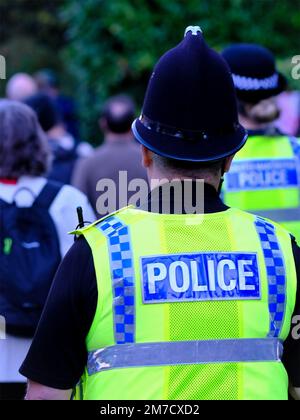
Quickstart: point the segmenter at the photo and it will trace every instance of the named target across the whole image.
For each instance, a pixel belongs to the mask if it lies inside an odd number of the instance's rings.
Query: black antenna
[[[83,228],[85,224],[84,221],[83,215],[83,211],[82,207],[77,207],[78,222],[78,226],[79,228]]]

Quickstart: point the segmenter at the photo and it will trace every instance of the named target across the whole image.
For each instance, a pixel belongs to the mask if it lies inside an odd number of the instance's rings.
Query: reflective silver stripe
[[[226,340],[192,341],[168,342],[129,344],[117,345],[94,351],[89,353],[87,367],[89,376],[107,370],[123,368],[177,365],[202,364],[238,362],[255,362],[280,361],[282,354],[283,346],[280,340],[271,338],[264,339],[248,339]]]
[[[257,216],[263,217],[279,222],[300,221],[300,208],[289,208],[287,209],[280,209],[268,210],[252,211],[248,212],[253,214]]]

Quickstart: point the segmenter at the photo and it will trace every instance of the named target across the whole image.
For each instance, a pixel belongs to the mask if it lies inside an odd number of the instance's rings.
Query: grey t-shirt
[[[86,194],[98,217],[100,218],[111,212],[127,205],[122,201],[119,200],[119,193],[120,179],[122,183],[122,191],[124,190],[124,186],[128,186],[131,181],[136,178],[141,179],[147,182],[147,178],[146,171],[143,167],[140,146],[133,141],[121,141],[106,142],[96,150],[92,156],[85,159],[80,160],[75,168],[73,177],[72,184],[78,188]],[[109,179],[113,181],[116,187],[116,209],[109,208],[114,202],[114,198],[106,194],[107,199],[105,203],[109,207],[106,213],[100,208],[99,203],[103,205],[103,200],[99,201],[97,206],[97,201],[104,191],[97,191],[97,184],[99,190],[100,185],[98,183],[102,179],[102,187],[105,184],[104,179]],[[136,191],[129,191],[127,195],[128,201]],[[120,174],[121,171],[126,173]]]

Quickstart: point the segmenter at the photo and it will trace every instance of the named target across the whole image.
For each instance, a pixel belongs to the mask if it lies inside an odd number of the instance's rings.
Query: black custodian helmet
[[[232,73],[238,99],[247,103],[256,103],[260,101],[277,95],[285,90],[287,86],[287,80],[276,68],[274,55],[268,49],[256,44],[233,44],[223,51],[222,55],[228,64]]]
[[[150,79],[143,106],[142,115],[134,121],[132,128],[135,136],[138,141],[150,150],[159,155],[178,160],[201,162],[217,161],[233,154],[243,147],[247,138],[246,130],[238,123],[237,104],[233,82],[228,66],[223,58],[206,44],[200,28],[191,26],[186,29],[185,36],[181,43],[163,55],[156,65]]]

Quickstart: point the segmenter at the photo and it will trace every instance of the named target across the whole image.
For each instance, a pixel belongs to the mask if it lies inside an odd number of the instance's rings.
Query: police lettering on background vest
[[[264,159],[250,160],[237,160],[233,162],[231,170],[226,177],[227,181],[226,185],[228,192],[245,191],[252,191],[270,189],[276,189],[294,187],[298,187],[297,162],[293,159],[270,158],[269,160]]]

